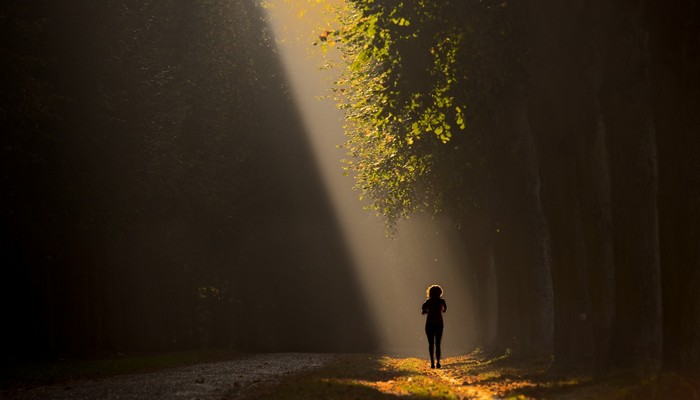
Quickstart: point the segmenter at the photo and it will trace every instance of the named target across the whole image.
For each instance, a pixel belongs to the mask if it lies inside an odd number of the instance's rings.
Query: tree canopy
[[[339,28],[324,32],[320,44],[341,49],[343,74],[334,87],[340,107],[346,112],[347,166],[363,199],[392,227],[415,212],[445,212],[461,230],[474,258],[473,270],[477,288],[498,287],[492,298],[484,291],[482,298],[498,299],[497,331],[484,333],[496,344],[529,352],[553,352],[561,365],[658,367],[663,357],[661,348],[663,324],[685,325],[687,345],[700,337],[695,329],[679,321],[677,306],[662,306],[662,298],[681,299],[673,294],[677,285],[695,288],[699,281],[679,282],[699,262],[673,240],[670,204],[660,185],[669,193],[685,193],[675,173],[693,180],[699,168],[676,163],[679,143],[688,141],[687,132],[699,126],[690,112],[672,116],[662,98],[674,98],[681,110],[698,100],[698,74],[689,72],[698,61],[698,41],[682,42],[693,35],[670,28],[692,18],[677,10],[698,9],[695,0],[666,7],[659,2],[611,4],[602,1],[560,5],[556,2],[448,1],[399,2],[376,0],[351,0],[339,13]],[[698,362],[666,355],[668,365],[696,368]],[[690,86],[674,86],[681,70]],[[686,254],[681,268],[670,252]],[[482,325],[488,325],[491,316],[483,316]],[[697,217],[685,221],[697,227]],[[684,237],[698,237],[685,229]],[[638,38],[650,36],[649,44]]]

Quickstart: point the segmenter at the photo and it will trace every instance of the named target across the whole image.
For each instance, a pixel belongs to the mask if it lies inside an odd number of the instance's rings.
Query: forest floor
[[[240,398],[249,399],[408,399],[581,399],[621,400],[636,399],[666,399],[681,400],[700,399],[700,381],[691,381],[674,374],[661,374],[653,376],[642,376],[632,373],[621,373],[599,377],[555,374],[550,371],[550,362],[546,360],[516,359],[506,356],[488,357],[476,352],[469,355],[446,358],[441,369],[431,369],[427,360],[412,358],[397,358],[373,355],[355,355],[343,356],[320,369],[307,372],[271,386],[257,386]]]
[[[698,381],[691,381],[674,374],[664,374],[643,377],[635,374],[619,374],[600,377],[552,374],[547,360],[518,360],[508,356],[488,357],[478,353],[445,359],[441,369],[430,369],[427,360],[362,354],[272,353],[234,356],[224,362],[220,360],[176,367],[151,367],[145,371],[122,365],[103,373],[75,371],[72,377],[63,369],[58,378],[42,383],[40,379],[27,386],[18,377],[11,386],[4,385],[0,393],[2,399],[220,399],[390,399],[394,398],[417,399],[567,399],[700,399]],[[101,360],[97,365],[97,370],[104,370],[105,365]],[[86,369],[84,364],[81,371],[95,371],[93,367]],[[3,371],[2,379],[7,380],[7,371]]]

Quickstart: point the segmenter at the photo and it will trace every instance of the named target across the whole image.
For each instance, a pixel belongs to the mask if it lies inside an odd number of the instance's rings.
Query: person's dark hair
[[[438,285],[432,285],[427,288],[426,292],[426,296],[429,298],[438,298],[442,297],[443,293],[443,289]]]

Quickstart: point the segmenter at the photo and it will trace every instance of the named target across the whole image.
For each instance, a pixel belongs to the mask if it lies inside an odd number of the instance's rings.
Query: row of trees
[[[349,263],[313,165],[262,10],[255,1],[107,1],[4,1],[0,7],[1,50],[0,161],[0,245],[2,262],[0,301],[3,318],[2,355],[31,356],[184,349],[205,346],[230,346],[240,349],[367,348],[374,340],[361,303],[342,301],[356,296]],[[336,312],[345,318],[329,318]]]
[[[347,168],[355,174],[357,187],[392,230],[397,221],[418,211],[450,214],[470,252],[475,302],[488,311],[486,304],[497,302],[497,314],[478,314],[481,343],[492,348],[510,348],[523,354],[554,354],[556,364],[564,368],[638,368],[653,371],[663,367],[697,371],[700,366],[700,303],[694,294],[700,287],[699,229],[700,121],[696,110],[700,104],[699,2],[695,1],[664,2],[550,1],[511,2],[497,1],[394,2],[377,0],[353,0],[340,11],[341,25],[325,40],[342,50],[345,72],[334,88],[347,115]]]

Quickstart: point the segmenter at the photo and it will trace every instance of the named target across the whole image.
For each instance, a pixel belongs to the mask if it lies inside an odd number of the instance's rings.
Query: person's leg
[[[437,364],[436,363],[437,369],[441,367],[440,363],[441,355],[441,340],[443,332],[444,327],[441,323],[441,325],[437,326],[435,330],[435,349]]]
[[[434,363],[434,350],[435,334],[434,330],[432,326],[426,323],[425,330],[429,345],[429,351],[431,364],[431,368],[434,368],[435,364]]]

